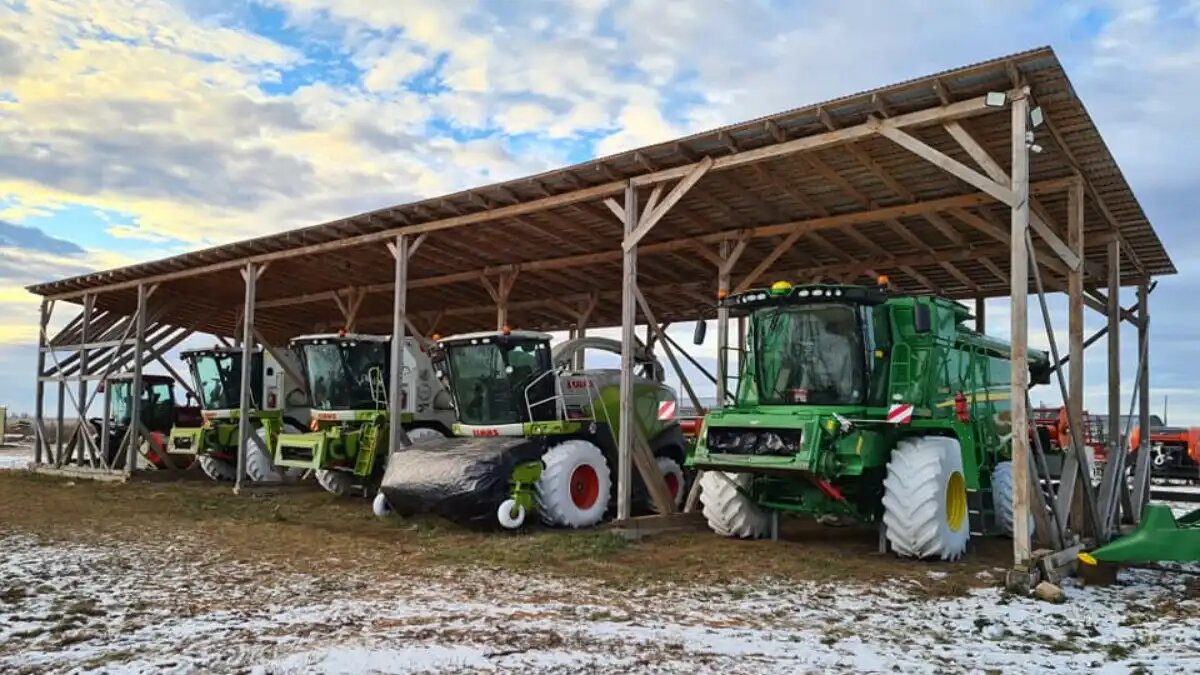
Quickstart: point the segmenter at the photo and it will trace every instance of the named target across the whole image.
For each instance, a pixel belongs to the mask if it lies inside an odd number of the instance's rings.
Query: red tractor
[[[1150,420],[1151,477],[1159,479],[1196,481],[1200,480],[1200,427],[1174,427],[1165,425],[1157,415],[1151,415]],[[1134,427],[1130,434],[1130,443],[1131,453],[1136,453],[1142,439],[1140,427]]]

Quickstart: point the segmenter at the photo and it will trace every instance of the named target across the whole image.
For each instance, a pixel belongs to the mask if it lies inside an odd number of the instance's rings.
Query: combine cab
[[[599,524],[614,503],[617,436],[620,420],[618,370],[571,370],[576,354],[587,347],[620,353],[620,343],[593,337],[569,341],[552,350],[549,335],[524,330],[463,335],[439,340],[434,356],[435,368],[452,395],[457,413],[456,438],[433,442],[392,455],[376,503],[376,514],[433,512],[458,522],[518,528],[534,513],[547,525],[579,528]],[[635,419],[651,446],[672,495],[678,504],[686,490],[683,470],[685,441],[676,416],[676,392],[662,383],[662,367],[652,355],[643,349],[636,357]],[[646,503],[645,487],[635,486],[635,500]]]
[[[197,456],[202,469],[211,479],[232,481],[236,478],[243,352],[240,348],[213,348],[183,352],[180,357],[188,366],[201,400],[203,420],[198,424],[178,425],[171,430],[169,448],[172,454]],[[246,454],[246,473],[250,480],[276,482],[283,480],[284,475],[272,462],[274,448],[280,432],[301,433],[306,426],[309,413],[301,384],[294,381],[273,355],[259,348],[252,355],[251,407],[250,420],[258,439],[249,441]],[[291,353],[283,352],[283,358],[291,358]]]
[[[770,288],[731,295],[721,301],[735,313],[749,315],[749,336],[734,406],[708,413],[691,464],[704,471],[701,480],[703,512],[711,528],[724,536],[761,537],[770,531],[769,511],[808,514],[826,522],[847,521],[883,522],[892,550],[905,557],[955,559],[963,554],[971,533],[1012,532],[1010,346],[966,328],[969,312],[956,302],[940,298],[890,295],[885,288],[836,285],[793,286],[781,281]],[[1030,354],[1034,381],[1045,381],[1048,371],[1044,355]]]
[[[149,434],[149,441],[144,441],[139,448],[138,467],[154,469],[177,468],[191,464],[190,457],[185,461],[164,459],[163,455],[167,454],[168,438],[176,424],[200,424],[200,409],[192,406],[177,406],[175,402],[174,386],[175,382],[172,378],[159,375],[143,374],[139,416],[142,425]],[[98,436],[108,431],[108,465],[112,466],[131,427],[133,377],[131,373],[108,377],[104,383],[109,401],[110,415],[107,425],[99,417],[88,420]]]
[[[301,358],[312,402],[310,432],[281,433],[276,446],[275,463],[280,466],[315,471],[318,481],[327,491],[340,496],[373,492],[386,461],[390,420],[388,409],[391,338],[387,336],[339,334],[300,337],[291,341],[291,348]],[[413,339],[406,343],[402,397],[402,424],[410,440],[420,442],[445,436],[453,422],[452,405],[432,374],[427,355]]]

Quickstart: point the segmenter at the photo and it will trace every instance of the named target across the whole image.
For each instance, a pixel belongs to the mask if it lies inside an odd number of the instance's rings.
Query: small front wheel
[[[526,508],[515,500],[510,498],[501,503],[497,511],[497,517],[500,525],[506,529],[517,529],[521,527],[525,521],[527,515]]]
[[[372,505],[372,509],[375,516],[381,518],[386,518],[394,514],[394,511],[383,493],[380,492],[375,495]]]

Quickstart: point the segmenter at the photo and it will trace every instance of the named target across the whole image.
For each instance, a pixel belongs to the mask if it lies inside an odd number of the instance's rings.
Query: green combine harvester
[[[338,333],[298,337],[291,341],[291,349],[300,356],[312,402],[310,432],[281,433],[276,446],[275,464],[289,468],[314,471],[318,481],[328,492],[341,496],[358,493],[368,496],[374,493],[387,459],[390,416],[388,410],[391,336]],[[454,421],[452,404],[433,374],[428,355],[413,338],[406,339],[401,413],[403,427],[412,443],[447,436]]]
[[[216,347],[182,352],[179,356],[187,365],[201,400],[202,424],[177,425],[170,432],[169,452],[174,455],[195,455],[204,473],[215,481],[231,481],[236,480],[243,353],[241,348]],[[273,354],[258,347],[252,353],[251,404],[250,421],[258,440],[250,439],[245,456],[246,475],[256,482],[280,482],[288,476],[273,463],[274,448],[280,434],[303,432],[309,416],[308,403],[301,384],[294,381]],[[293,358],[290,352],[279,352],[281,358]]]
[[[622,420],[619,413],[619,371],[615,369],[572,370],[576,354],[588,347],[620,354],[620,343],[602,338],[585,338],[569,341],[552,350],[548,334],[526,331],[501,331],[456,336],[439,340],[433,357],[436,370],[452,396],[457,413],[454,438],[433,441],[392,455],[375,503],[375,513],[385,515],[393,510],[405,515],[429,511],[460,523],[518,528],[534,513],[546,525],[576,528],[589,527],[602,521],[615,505],[615,482],[611,476],[617,460],[617,434]],[[676,393],[663,383],[663,368],[648,350],[641,347],[635,357],[635,420],[650,445],[676,506],[685,494],[683,463],[687,446],[676,415]],[[634,501],[648,503],[647,490],[638,482],[633,488]]]
[[[1011,389],[1009,345],[966,328],[968,309],[941,297],[890,295],[883,277],[879,287],[777,284],[722,298],[733,314],[749,316],[748,338],[734,404],[707,414],[690,464],[702,471],[700,498],[708,525],[720,535],[747,538],[766,536],[772,529],[772,512],[807,514],[825,522],[882,522],[891,548],[902,557],[955,559],[963,555],[970,534],[1012,533]],[[1044,354],[1030,353],[1032,380],[1043,384],[1050,376]]]

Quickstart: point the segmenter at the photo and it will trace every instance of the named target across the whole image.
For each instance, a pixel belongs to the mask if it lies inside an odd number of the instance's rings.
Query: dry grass
[[[111,484],[67,480],[0,470],[0,528],[29,532],[45,537],[81,541],[153,540],[185,532],[226,552],[232,558],[266,562],[279,568],[310,572],[334,565],[398,575],[448,574],[467,567],[588,578],[620,587],[668,582],[712,582],[769,578],[785,581],[855,580],[882,585],[904,584],[920,594],[951,595],[989,583],[978,574],[1006,564],[1010,548],[1006,540],[984,540],[963,561],[951,564],[905,561],[876,553],[876,534],[871,528],[832,528],[786,518],[782,542],[723,540],[706,531],[663,534],[633,544],[604,530],[574,532],[538,529],[522,534],[469,531],[436,518],[378,520],[364,500],[339,499],[313,488],[235,497],[228,486],[199,481]]]

